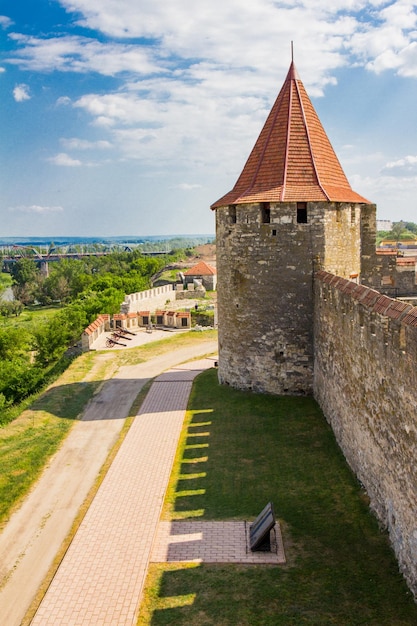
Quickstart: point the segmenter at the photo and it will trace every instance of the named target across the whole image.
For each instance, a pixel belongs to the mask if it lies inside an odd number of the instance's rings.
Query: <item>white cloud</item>
[[[31,99],[30,90],[28,85],[24,84],[18,84],[20,85],[16,85],[13,91],[13,96],[16,102],[22,102]]]
[[[0,28],[8,29],[13,23],[11,19],[10,18],[6,16],[0,15]]]
[[[369,13],[369,17],[366,21],[358,23],[358,29],[351,37],[345,46],[357,57],[359,62],[364,64],[367,69],[378,74],[386,70],[395,70],[400,75],[417,77],[416,63],[417,59],[416,43],[417,37],[417,18],[416,3],[412,0],[397,0],[382,6],[381,10],[373,9]]]
[[[249,95],[245,98],[243,93],[238,93],[238,80],[235,89],[227,93],[227,76],[212,84],[207,80],[195,85],[188,85],[186,81],[148,81],[142,84],[148,94],[146,99],[130,87],[128,91],[115,94],[92,94],[84,96],[73,104],[91,114],[95,123],[107,129],[113,143],[124,159],[137,159],[158,168],[165,166],[183,167],[187,169],[227,167],[227,163],[238,168],[242,159],[242,150],[249,150],[267,116],[269,103],[261,88],[258,95]],[[228,147],[220,166],[214,155],[218,146],[218,137],[222,137],[222,144]],[[210,133],[205,132],[210,127]]]
[[[55,104],[76,108],[71,116],[69,110],[53,111],[80,123],[67,131],[68,137],[60,140],[62,152],[50,158],[49,162],[64,167],[83,167],[96,165],[75,158],[91,151],[114,149],[120,162],[135,160],[152,168],[152,175],[166,172],[167,184],[184,192],[198,188],[190,183],[178,184],[174,181],[203,180],[201,172],[205,172],[218,182],[228,176],[233,184],[258,135],[285,76],[291,60],[290,42],[294,39],[294,59],[310,97],[321,97],[328,88],[337,84],[339,69],[359,66],[377,74],[388,72],[417,78],[417,35],[416,0],[227,0],[202,0],[192,5],[185,0],[59,0],[75,21],[89,29],[85,37],[73,34],[32,36],[12,32],[11,41],[15,48],[7,60],[15,68],[37,72],[66,72],[59,84],[69,96],[58,97]],[[389,154],[389,145],[376,146],[371,151],[386,150],[372,167],[375,180],[383,173],[384,184],[391,184],[394,173],[414,167],[411,162],[398,163]],[[353,92],[343,106],[359,110],[358,104],[368,97],[358,79]],[[365,166],[365,156],[354,150],[347,160],[353,173],[362,171],[358,161],[364,164],[364,172],[370,172],[371,154]],[[351,185],[359,192],[371,197],[369,179]],[[391,93],[385,92],[379,101],[387,110]],[[90,72],[105,76],[105,80],[89,79]],[[414,148],[395,149],[392,154],[405,154]],[[94,127],[82,132],[86,117]],[[184,201],[193,194],[177,193]],[[93,38],[94,29],[105,35]],[[81,80],[70,73],[85,74]]]
[[[90,38],[75,36],[52,37],[43,39],[16,33],[12,33],[10,37],[19,47],[12,56],[8,57],[7,62],[27,70],[47,72],[51,71],[74,72],[78,73],[95,72],[108,76],[113,76],[122,72],[133,72],[139,75],[160,72],[161,68],[153,61],[153,49],[142,46],[112,43],[103,43]]]
[[[45,71],[97,72],[111,77],[126,72],[143,76],[175,69],[183,58],[189,66],[205,60],[224,70],[251,68],[258,71],[271,82],[271,77],[287,67],[290,54],[290,41],[295,39],[295,60],[308,77],[307,86],[311,95],[320,95],[327,84],[335,81],[334,70],[347,64],[358,63],[375,72],[393,69],[405,75],[415,75],[415,53],[417,18],[415,0],[370,0],[304,0],[277,3],[270,0],[258,0],[254,3],[247,0],[201,0],[190,8],[189,0],[158,0],[141,0],[100,0],[59,0],[66,10],[76,14],[79,24],[118,40],[104,42],[90,37],[70,36],[40,38],[16,33],[10,35],[18,49],[8,61],[26,69]],[[129,43],[120,43],[120,39],[129,39]]]
[[[56,104],[58,106],[67,106],[72,104],[72,103],[71,99],[67,96],[62,96],[57,99]]]
[[[33,214],[41,214],[60,213],[64,211],[63,207],[59,206],[50,206],[32,205],[26,206],[22,205],[24,206],[9,207],[9,212],[19,212]]]
[[[395,161],[388,162],[382,169],[381,174],[387,176],[391,176],[412,177],[417,176],[417,156],[409,155]]]
[[[78,167],[84,165],[80,160],[74,159],[65,153],[60,153],[55,156],[48,159],[48,161],[58,166],[71,167]]]
[[[68,150],[92,150],[96,149],[101,150],[105,150],[111,148],[111,143],[105,140],[89,141],[84,139],[76,138],[61,138],[60,143]]]
[[[386,68],[397,69],[393,59],[415,41],[417,18],[415,0],[372,0],[368,2],[364,0],[296,0],[278,3],[267,0],[258,0],[254,3],[247,0],[201,0],[190,9],[189,0],[160,0],[156,3],[152,0],[101,0],[100,4],[92,0],[61,0],[61,4],[69,11],[82,16],[79,23],[88,28],[96,29],[111,37],[122,38],[148,38],[157,42],[166,55],[174,54],[184,58],[210,59],[216,63],[237,67],[271,68],[271,59],[275,69],[282,67],[288,57],[290,40],[295,39],[296,58],[307,68],[312,83],[324,81],[332,69],[355,60],[377,73]],[[403,71],[411,71],[412,59],[402,58],[399,67]],[[347,51],[352,58],[346,60]]]
[[[177,185],[177,188],[186,191],[190,191],[196,189],[201,189],[203,185],[199,184],[181,183]]]

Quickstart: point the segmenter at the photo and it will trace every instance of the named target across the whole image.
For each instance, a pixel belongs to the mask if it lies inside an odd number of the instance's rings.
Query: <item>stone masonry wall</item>
[[[175,301],[176,295],[172,283],[144,291],[131,294],[125,296],[125,299],[121,306],[121,313],[135,313],[147,309],[152,310],[163,307],[167,301]]]
[[[299,221],[298,206],[294,203],[249,204],[223,207],[216,210],[216,229],[218,288],[219,346],[219,380],[238,388],[277,394],[311,394],[313,386],[313,276],[315,271],[322,268],[347,276],[361,270],[360,237],[363,205],[321,202],[309,202],[306,206],[306,222]]]
[[[332,427],[348,462],[368,493],[372,508],[383,525],[387,527],[401,569],[413,593],[417,596],[417,479],[416,464],[417,422],[417,307],[390,298],[374,290],[320,270],[315,279],[315,310],[314,321],[315,343],[314,388],[315,396]]]

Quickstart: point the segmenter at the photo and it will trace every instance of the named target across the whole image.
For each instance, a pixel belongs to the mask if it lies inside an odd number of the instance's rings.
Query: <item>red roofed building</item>
[[[211,291],[216,290],[217,282],[217,273],[216,269],[205,262],[201,260],[200,262],[185,272],[184,271],[185,284],[192,283],[194,279],[201,280],[202,284],[206,289]]]
[[[346,278],[357,275],[357,280],[372,285],[375,253],[376,207],[351,187],[292,61],[279,94],[233,189],[214,202],[211,208],[216,211],[216,235],[218,282],[219,358],[219,380],[239,388],[282,394],[310,394],[313,387],[313,316],[314,310],[313,289],[315,272],[321,269]]]

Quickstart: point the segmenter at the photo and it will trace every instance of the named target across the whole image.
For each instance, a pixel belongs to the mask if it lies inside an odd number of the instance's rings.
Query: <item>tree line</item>
[[[379,231],[377,234],[377,245],[379,245],[385,240],[392,240],[394,239],[399,242],[406,243],[407,240],[414,240],[417,236],[417,223],[400,221],[398,222],[393,222],[392,227],[390,231]]]
[[[19,315],[27,307],[56,306],[58,310],[51,318],[28,329],[20,325],[9,324],[0,328],[0,424],[6,420],[5,409],[37,391],[43,386],[59,371],[63,371],[71,359],[66,354],[69,347],[79,340],[84,329],[101,313],[113,314],[118,312],[126,294],[148,289],[151,285],[151,278],[167,264],[184,257],[185,252],[180,250],[163,257],[146,257],[138,250],[129,252],[118,252],[98,257],[86,257],[81,260],[67,259],[49,264],[49,275],[43,275],[33,258],[22,258],[14,263],[11,268],[12,286],[14,301],[1,303],[0,312],[3,316]]]

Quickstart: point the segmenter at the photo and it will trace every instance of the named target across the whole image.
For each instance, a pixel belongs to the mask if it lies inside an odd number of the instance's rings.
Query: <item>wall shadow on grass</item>
[[[180,465],[172,515],[174,519],[197,517],[204,520],[254,519],[268,501],[272,501],[283,532],[288,566],[250,566],[201,564],[191,567],[178,564],[151,565],[158,582],[150,623],[154,626],[204,624],[239,626],[301,626],[305,624],[319,626],[415,626],[417,622],[417,607],[400,573],[386,533],[382,532],[369,509],[366,496],[349,468],[321,411],[313,398],[264,396],[240,391],[218,385],[215,371],[209,371],[196,378],[189,407],[192,412]]]
[[[176,485],[175,493],[174,518],[204,517],[204,499],[206,492],[206,482],[210,452],[210,434],[212,409],[207,409],[193,412],[187,431],[180,467],[180,471]]]

